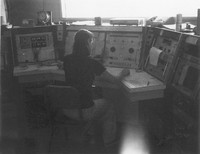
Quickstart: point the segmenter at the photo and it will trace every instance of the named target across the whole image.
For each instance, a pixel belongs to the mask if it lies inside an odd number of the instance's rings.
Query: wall
[[[52,20],[53,22],[57,22],[61,20],[61,7],[60,0],[7,0],[8,2],[9,20],[10,24],[15,25],[13,26],[18,26],[22,25],[22,20],[25,19],[33,19],[36,24],[37,24],[37,12],[42,11],[43,9],[43,3],[44,5],[44,10],[47,11],[52,11]]]

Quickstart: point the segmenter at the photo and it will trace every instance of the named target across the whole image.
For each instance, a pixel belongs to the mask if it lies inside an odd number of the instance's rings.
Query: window
[[[197,11],[200,6],[199,0],[191,0],[187,2],[186,2],[182,0],[149,0],[116,0],[61,0],[62,10],[62,17],[65,18],[92,18],[97,17],[99,16],[103,18],[120,17],[129,17],[127,18],[136,17],[151,17],[155,16],[164,17],[175,17],[177,13],[178,14],[180,13],[184,16],[191,16],[196,17],[197,15]]]
[[[7,9],[6,1],[4,0],[2,1],[1,2],[1,21],[2,23],[0,24],[6,24],[7,22],[7,12],[8,14]]]

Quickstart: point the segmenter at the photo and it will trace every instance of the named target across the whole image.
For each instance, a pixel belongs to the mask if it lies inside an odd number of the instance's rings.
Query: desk
[[[107,97],[113,97],[111,98],[115,103],[116,101],[120,102],[118,108],[119,109],[125,110],[123,111],[118,111],[121,112],[125,112],[126,114],[122,113],[119,114],[124,115],[126,116],[120,118],[124,119],[128,119],[127,115],[128,116],[130,117],[135,115],[136,119],[131,121],[138,121],[138,112],[139,101],[144,100],[152,99],[156,98],[160,98],[164,96],[164,91],[166,87],[163,83],[154,77],[143,71],[141,72],[137,72],[136,70],[132,69],[130,71],[130,75],[124,78],[122,81],[120,86],[115,85],[111,83],[104,81],[97,77],[95,80],[94,84],[96,85],[104,88],[104,95]],[[27,68],[17,67],[14,68],[14,76],[18,77],[19,84],[34,83],[45,81],[60,81],[64,82],[65,80],[65,76],[64,71],[60,69],[59,70],[57,66],[43,66],[29,65]],[[111,73],[114,76],[118,76],[122,69],[122,68],[107,67],[107,71]],[[130,115],[128,115],[129,113],[126,111],[130,111]]]
[[[44,66],[30,65],[24,68],[22,67],[15,67],[14,70],[14,76],[18,78],[19,83],[29,83],[33,82],[48,81],[52,81],[50,80],[57,81],[65,81],[64,71],[60,69],[59,70],[57,66]]]
[[[131,69],[130,71],[130,75],[124,78],[122,81],[121,87],[124,93],[130,101],[137,101],[151,99],[156,98],[160,98],[164,96],[164,91],[166,87],[166,85],[162,82],[158,80],[158,79],[143,71],[138,72],[134,69]],[[116,68],[108,67],[107,70],[114,76],[118,76],[119,74],[122,70],[122,68]]]
[[[157,98],[161,98],[164,97],[164,91],[166,87],[164,83],[160,81],[156,78],[143,71],[137,72],[136,70],[132,69],[130,71],[130,75],[126,77],[122,80],[121,85],[121,86],[117,88],[121,89],[119,91],[115,91],[115,94],[112,101],[116,103],[115,105],[118,117],[118,121],[136,125],[141,124],[142,120],[139,115],[143,114],[140,110],[140,104],[145,100],[149,100]],[[109,72],[114,76],[118,76],[122,69],[118,68],[114,68],[108,67],[107,70]],[[112,91],[108,91],[107,88],[104,95],[108,95],[113,96]],[[150,102],[154,103],[154,100]]]
[[[147,100],[145,99],[159,98],[164,96],[164,89],[166,88],[165,84],[154,77],[143,71],[138,73],[135,69],[131,69],[130,71],[130,75],[123,79],[120,87],[111,83],[106,82],[101,80],[97,77],[94,83],[96,85],[107,88],[122,88],[123,91],[126,96],[132,101]],[[64,71],[60,69],[59,70],[57,66],[45,66],[29,65],[29,66],[25,68],[19,67],[15,67],[14,70],[14,76],[18,77],[19,84],[20,83],[29,83],[33,82],[50,81],[65,81]],[[122,68],[107,67],[107,71],[111,73],[114,76],[118,76],[122,69]]]

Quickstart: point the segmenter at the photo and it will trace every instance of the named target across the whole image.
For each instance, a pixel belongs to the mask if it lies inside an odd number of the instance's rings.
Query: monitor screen
[[[198,68],[192,67],[188,67],[188,68],[185,78],[184,78],[182,86],[193,91],[195,89],[196,85],[198,82],[199,77],[200,73],[200,70],[196,69]]]
[[[200,58],[200,52],[199,54],[200,48],[199,46],[187,43],[185,43],[184,46],[183,53],[190,55],[194,57]]]
[[[50,60],[55,60],[54,44],[52,32],[42,32],[44,33],[39,33],[21,34],[17,34],[16,37],[17,56],[18,63],[20,63],[27,62],[25,63],[40,62]]]
[[[187,60],[188,59],[180,59],[180,60],[177,67],[173,81],[173,86],[179,91],[185,94],[190,97],[194,97],[194,94],[195,96],[197,92],[200,87],[200,67],[199,67],[200,65]]]

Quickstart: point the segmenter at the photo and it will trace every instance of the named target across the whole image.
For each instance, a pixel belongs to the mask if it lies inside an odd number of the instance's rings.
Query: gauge
[[[38,24],[45,25],[50,21],[50,14],[49,16],[48,12],[44,11],[40,11],[39,13],[38,11]]]

